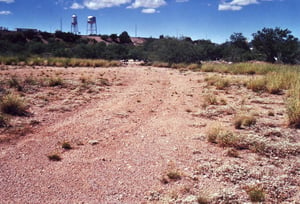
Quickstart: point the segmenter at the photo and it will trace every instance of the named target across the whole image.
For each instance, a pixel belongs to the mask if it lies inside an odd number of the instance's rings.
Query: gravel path
[[[0,144],[0,197],[1,203],[148,203],[195,203],[200,191],[211,194],[226,189],[235,189],[237,183],[218,177],[217,173],[212,173],[212,168],[216,169],[225,164],[240,167],[244,164],[248,166],[251,171],[259,166],[258,162],[263,165],[270,164],[270,159],[263,157],[259,162],[255,159],[257,155],[248,151],[241,153],[243,160],[224,156],[224,149],[206,142],[204,135],[206,129],[214,120],[207,118],[195,117],[192,113],[200,110],[205,86],[204,80],[205,74],[195,73],[184,74],[173,70],[153,68],[117,68],[113,69],[123,80],[123,86],[112,86],[109,91],[103,93],[104,97],[79,108],[75,111],[67,113],[53,119],[51,123],[42,125],[32,133],[14,143],[6,143]],[[182,178],[180,181],[170,181],[165,185],[161,179],[170,171],[179,172]],[[237,198],[240,202],[249,202],[247,195],[242,189],[242,184],[238,183],[239,189],[229,199]],[[53,153],[57,153],[62,157],[62,161],[50,161],[46,156]],[[68,141],[74,149],[68,150],[62,150],[61,145],[64,141]],[[219,119],[229,123],[233,116],[229,116]],[[288,163],[289,159],[282,159],[282,166]],[[300,161],[293,156],[292,161]],[[295,199],[299,192],[292,195]],[[274,164],[274,172],[278,171]]]

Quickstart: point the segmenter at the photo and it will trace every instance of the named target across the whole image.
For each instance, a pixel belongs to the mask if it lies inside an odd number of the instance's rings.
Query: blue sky
[[[300,0],[0,0],[0,26],[7,27],[12,30],[16,28],[35,28],[43,31],[52,32],[60,28],[60,19],[62,19],[62,25],[63,31],[68,32],[71,30],[71,16],[75,13],[78,17],[79,30],[82,34],[86,34],[87,16],[94,15],[97,19],[98,34],[110,34],[114,33],[119,34],[124,31],[128,32],[130,36],[135,36],[135,27],[137,27],[137,35],[141,37],[157,37],[162,34],[166,36],[178,37],[183,36],[188,36],[195,40],[198,39],[209,39],[214,42],[221,43],[226,41],[233,32],[242,32],[250,41],[252,38],[252,34],[265,27],[273,28],[277,27],[288,28],[294,36],[300,38]]]

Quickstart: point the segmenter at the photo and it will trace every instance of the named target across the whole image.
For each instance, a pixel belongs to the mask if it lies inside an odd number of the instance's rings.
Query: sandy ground
[[[0,143],[0,203],[196,203],[199,197],[207,198],[211,203],[251,203],[245,189],[255,185],[262,186],[266,195],[265,203],[300,203],[299,179],[300,171],[299,154],[275,155],[261,155],[248,149],[238,151],[239,157],[227,157],[228,148],[209,143],[206,138],[206,130],[217,123],[241,134],[250,134],[264,136],[272,142],[288,142],[299,145],[300,131],[288,128],[285,114],[284,95],[258,94],[234,84],[225,90],[218,90],[205,82],[205,78],[214,73],[186,72],[182,73],[177,70],[148,67],[121,67],[119,68],[89,68],[50,68],[2,70],[2,77],[7,73],[20,75],[31,72],[36,74],[48,69],[50,73],[59,73],[70,81],[85,74],[92,77],[104,76],[113,84],[104,87],[95,85],[81,92],[75,88],[48,88],[27,95],[32,115],[30,118],[13,118],[14,125],[26,121],[39,121],[39,125],[31,126],[24,136],[13,136],[2,130],[1,137],[7,139]],[[258,123],[249,129],[235,130],[232,124],[233,117],[245,106],[257,113]],[[209,92],[226,101],[225,105],[211,105],[203,107],[204,95]],[[57,152],[61,157],[62,161],[50,161],[47,156]],[[48,103],[43,105],[37,98],[47,94],[50,98]],[[180,180],[172,179],[167,176],[171,171],[180,175]],[[74,149],[64,150],[61,146],[66,140]],[[275,113],[271,117],[269,111]]]

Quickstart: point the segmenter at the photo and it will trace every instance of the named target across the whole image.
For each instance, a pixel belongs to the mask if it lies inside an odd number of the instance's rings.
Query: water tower
[[[87,34],[90,35],[97,34],[97,30],[96,17],[94,16],[88,16],[87,27]]]
[[[74,15],[72,15],[71,29],[71,33],[78,34],[79,33],[78,30],[78,22],[77,17],[74,13]]]

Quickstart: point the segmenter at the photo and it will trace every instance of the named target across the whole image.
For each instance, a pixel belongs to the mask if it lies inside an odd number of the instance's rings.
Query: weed
[[[51,77],[49,80],[49,86],[53,87],[56,86],[60,86],[64,85],[63,79],[62,79],[59,77]]]
[[[239,153],[236,149],[232,148],[230,148],[226,151],[226,155],[230,157],[238,158],[239,157]]]
[[[259,78],[257,77],[251,80],[247,83],[247,88],[250,89],[255,92],[262,92],[266,90],[267,89],[266,86],[267,82],[265,78]]]
[[[191,64],[186,67],[188,68],[186,69],[191,70],[196,72],[201,70],[201,64]]]
[[[22,91],[23,89],[22,85],[21,85],[20,81],[16,76],[12,76],[8,81],[8,83],[9,87],[14,88],[15,88],[19,91]]]
[[[60,155],[56,153],[52,154],[47,156],[50,161],[61,161],[62,159]]]
[[[240,145],[240,137],[236,135],[232,132],[231,131],[222,129],[220,126],[215,126],[217,127],[210,128],[207,132],[207,138],[208,142],[213,143],[215,143],[221,146],[222,147],[234,147],[238,148]]]
[[[192,111],[192,110],[188,108],[185,110],[187,113],[191,113]]]
[[[7,127],[8,125],[8,120],[4,115],[0,113],[0,128]]]
[[[252,187],[248,187],[248,189],[246,189],[247,195],[248,193],[249,199],[253,202],[263,202],[265,199],[265,194],[263,190],[260,186],[254,186]]]
[[[181,174],[177,171],[171,171],[167,173],[167,177],[171,180],[175,180],[174,181],[182,179],[181,178]]]
[[[169,180],[165,177],[163,176],[160,180],[162,184],[168,184],[169,182]]]
[[[84,85],[93,84],[93,82],[91,78],[87,76],[80,76],[79,81],[80,79],[81,83],[86,84]]]
[[[104,78],[100,78],[100,85],[103,86],[111,86],[111,84],[108,79]]]
[[[208,197],[203,195],[199,195],[197,199],[197,203],[200,204],[209,204],[210,202]]]
[[[224,79],[222,78],[216,82],[215,85],[217,89],[222,90],[230,86],[230,83],[228,79]]]
[[[65,141],[64,143],[63,141],[62,147],[63,149],[68,150],[72,149],[72,147],[70,143]]]
[[[204,96],[202,104],[202,108],[203,106],[204,108],[210,105],[218,105],[217,97],[216,96],[211,94],[208,94]]]
[[[220,104],[223,105],[227,105],[227,103],[226,99],[223,98],[220,100]]]
[[[21,116],[25,116],[28,114],[26,106],[23,100],[18,96],[13,94],[9,94],[9,95],[4,96],[1,105],[0,103],[1,111],[4,113],[12,115]]]
[[[257,121],[255,117],[254,116],[240,115],[241,116],[237,116],[234,120],[234,125],[236,129],[242,129],[244,127],[249,127],[256,124]]]
[[[207,131],[207,138],[208,142],[213,143],[217,143],[217,138],[221,130],[222,129],[218,126],[211,128]]]
[[[24,83],[31,85],[37,85],[38,84],[37,80],[33,77],[31,76],[29,76],[25,78]]]
[[[239,139],[240,140],[238,136],[236,136],[233,132],[226,130],[222,130],[222,132],[221,130],[217,136],[216,140],[217,144],[221,146],[222,147],[237,147],[239,143]]]
[[[286,104],[287,114],[289,122],[289,124],[291,127],[300,128],[300,83],[297,83],[289,92],[289,97],[287,100]]]

